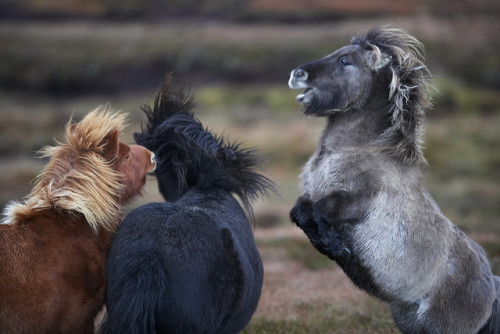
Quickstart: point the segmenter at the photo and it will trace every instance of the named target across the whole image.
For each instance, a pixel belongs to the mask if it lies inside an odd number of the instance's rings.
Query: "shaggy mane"
[[[143,128],[141,133],[135,133],[134,137],[137,143],[155,152],[157,157],[158,167],[155,173],[159,179],[170,177],[170,187],[166,193],[161,192],[167,201],[175,201],[190,189],[196,187],[209,189],[216,187],[224,189],[237,195],[240,199],[248,215],[253,218],[251,202],[257,198],[259,194],[265,194],[269,190],[274,191],[274,185],[272,181],[259,173],[262,160],[254,149],[242,149],[238,143],[231,143],[204,128],[201,122],[196,119],[192,110],[195,106],[192,95],[185,89],[184,85],[176,85],[173,77],[167,74],[160,89],[155,98],[153,108],[147,105],[141,107],[148,120],[147,126]]]
[[[78,124],[74,124],[71,119],[67,124],[65,134],[66,142],[53,146],[45,147],[38,152],[40,157],[51,159],[36,179],[34,187],[24,202],[12,202],[5,208],[3,224],[15,223],[19,219],[35,211],[50,209],[72,211],[83,215],[94,232],[102,228],[113,231],[120,219],[121,214],[119,198],[124,187],[122,177],[112,166],[113,161],[106,161],[103,155],[106,144],[106,136],[115,131],[121,132],[125,127],[125,115],[110,111],[107,106],[100,106],[88,114]]]
[[[390,110],[392,125],[384,133],[381,138],[381,143],[385,150],[396,156],[402,157],[405,162],[411,164],[426,164],[421,148],[424,129],[424,121],[425,109],[431,105],[428,80],[430,74],[424,63],[424,45],[403,29],[390,26],[383,26],[378,28],[373,28],[364,36],[357,36],[352,39],[352,44],[357,44],[368,50],[374,50],[374,63],[378,63],[383,56],[390,56],[389,68],[392,74],[388,99],[392,102]]]

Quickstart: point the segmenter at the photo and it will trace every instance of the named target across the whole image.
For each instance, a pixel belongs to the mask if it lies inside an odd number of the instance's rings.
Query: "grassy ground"
[[[286,87],[288,72],[295,65],[319,56],[348,41],[349,36],[381,20],[350,21],[335,25],[312,25],[305,29],[288,26],[255,26],[205,25],[201,27],[168,25],[158,27],[147,25],[62,24],[58,25],[34,24],[21,27],[10,24],[0,24],[0,43],[9,47],[0,70],[1,86],[0,99],[0,208],[9,200],[23,198],[32,186],[29,182],[39,171],[44,162],[34,158],[36,150],[61,138],[64,125],[72,115],[77,120],[99,104],[107,103],[129,114],[130,126],[123,135],[125,142],[132,142],[132,132],[139,130],[143,117],[137,106],[152,101],[155,88],[150,85],[119,87],[114,82],[121,77],[105,76],[135,64],[137,71],[159,60],[161,71],[143,79],[158,84],[168,64],[178,69],[203,69],[212,66],[212,73],[193,79],[193,92],[198,103],[198,116],[208,128],[248,147],[257,147],[265,157],[267,174],[277,183],[279,193],[259,200],[255,205],[256,221],[255,234],[265,265],[265,282],[259,307],[245,333],[396,333],[387,307],[355,288],[336,265],[314,250],[303,234],[288,222],[288,212],[299,193],[298,185],[301,166],[313,151],[323,127],[323,120],[302,118],[294,101],[295,93]],[[429,163],[424,175],[427,187],[447,216],[485,247],[496,273],[500,275],[500,150],[500,103],[496,89],[472,85],[482,74],[470,75],[471,81],[459,81],[438,62],[442,54],[431,53],[443,38],[448,46],[457,39],[444,22],[429,22],[422,18],[407,22],[407,29],[419,31],[429,44],[431,65],[438,73],[435,83],[439,91],[434,109],[429,115],[425,154]],[[93,82],[107,83],[91,94],[67,95],[61,87],[87,85]],[[145,202],[161,200],[152,177],[143,196],[130,205],[126,210]],[[273,72],[265,85],[256,81],[225,83],[221,78],[251,77],[253,73]],[[467,30],[467,24],[459,22],[457,30],[476,38],[482,24],[474,21]],[[489,59],[488,46],[480,45],[476,65]],[[465,52],[454,54],[451,63],[465,65],[455,60],[464,58]],[[27,90],[8,90],[8,81]],[[43,95],[51,87],[62,95]],[[14,62],[16,71],[6,69],[6,61]],[[486,64],[491,68],[498,61],[498,57]],[[134,77],[133,72],[127,72],[136,82],[143,77]],[[220,60],[229,56],[227,63]],[[265,64],[265,58],[273,58]]]
[[[265,282],[259,307],[245,333],[387,333],[396,332],[387,307],[355,288],[336,265],[313,249],[303,234],[288,222],[288,212],[299,193],[298,177],[301,167],[314,148],[323,126],[323,120],[302,118],[293,102],[294,92],[279,86],[250,86],[242,87],[210,86],[196,88],[193,92],[198,102],[199,117],[208,128],[233,140],[243,142],[246,147],[258,147],[267,160],[266,167],[267,173],[277,184],[279,193],[260,200],[255,204],[256,222],[256,239],[265,264]],[[426,139],[426,155],[429,161],[426,171],[426,184],[446,215],[484,246],[489,255],[496,273],[500,275],[499,216],[500,182],[498,176],[498,152],[500,117],[498,112],[458,110],[440,113],[430,119]],[[63,125],[72,114],[78,119],[91,108],[106,100],[96,97],[58,101],[42,98],[25,99],[10,95],[3,99],[11,104],[3,116],[11,125],[3,129],[1,133],[10,133],[12,137],[10,144],[2,143],[3,151],[0,178],[0,192],[4,201],[25,195],[30,187],[29,181],[39,170],[41,162],[29,157],[42,144],[50,144],[53,138],[61,139]],[[131,125],[124,134],[125,141],[132,142],[131,132],[139,130],[142,117],[136,105],[152,101],[153,92],[144,95],[115,98],[112,102],[113,106],[129,113]],[[142,203],[161,200],[154,178],[150,178],[144,196],[129,206],[126,211]]]

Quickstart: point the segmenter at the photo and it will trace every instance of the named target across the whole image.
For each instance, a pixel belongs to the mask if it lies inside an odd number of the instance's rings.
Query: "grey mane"
[[[380,143],[384,150],[393,155],[400,157],[408,164],[426,164],[421,147],[423,141],[425,109],[431,105],[428,79],[431,75],[424,63],[424,45],[405,30],[386,26],[382,28],[373,28],[364,36],[358,35],[351,40],[351,44],[356,44],[368,50],[373,50],[375,55],[382,58],[382,53],[390,57],[389,68],[392,74],[392,79],[390,85],[390,92],[388,98],[391,103],[390,109],[392,124],[381,136]],[[377,59],[372,61],[377,64]]]

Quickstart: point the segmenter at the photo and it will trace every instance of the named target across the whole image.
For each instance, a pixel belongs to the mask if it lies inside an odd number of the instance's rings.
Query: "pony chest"
[[[348,189],[349,177],[345,167],[346,160],[343,154],[320,151],[316,151],[304,166],[301,176],[301,184],[303,193],[306,193],[310,195],[312,200],[317,200],[325,196],[335,189]]]

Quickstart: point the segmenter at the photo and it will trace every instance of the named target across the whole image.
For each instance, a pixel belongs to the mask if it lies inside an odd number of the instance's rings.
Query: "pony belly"
[[[426,293],[432,289],[433,283],[428,283],[434,279],[413,272],[411,266],[406,263],[404,258],[394,256],[394,253],[386,252],[381,253],[379,248],[373,247],[360,249],[360,262],[363,264],[378,290],[376,294],[385,300],[399,300],[410,303],[421,299]],[[374,255],[373,252],[380,252]],[[363,254],[370,254],[368,256]]]
[[[423,259],[414,255],[411,232],[408,227],[409,222],[395,210],[391,210],[385,203],[390,202],[385,195],[379,195],[374,202],[373,208],[365,221],[355,226],[352,231],[353,248],[377,285],[382,291],[382,295],[407,302],[413,302],[420,299],[428,293],[436,283],[441,275],[439,266],[429,263],[429,259]]]

